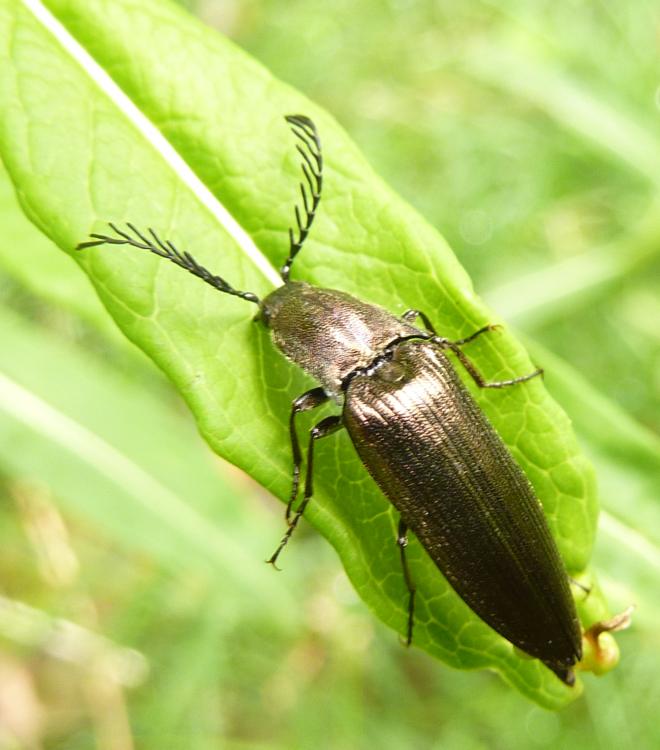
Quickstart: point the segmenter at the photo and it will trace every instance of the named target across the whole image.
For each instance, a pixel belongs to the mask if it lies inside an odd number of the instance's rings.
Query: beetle
[[[582,657],[582,635],[567,575],[541,506],[530,483],[461,380],[448,354],[453,354],[479,388],[513,387],[543,373],[541,369],[507,380],[487,383],[462,348],[498,326],[486,325],[464,339],[452,341],[438,334],[426,313],[411,309],[401,317],[341,291],[316,287],[290,278],[293,262],[305,243],[319,206],[323,183],[323,158],[320,138],[312,120],[300,114],[285,117],[297,141],[296,147],[302,159],[301,204],[295,206],[295,228],[289,228],[289,254],[280,272],[283,284],[262,299],[250,292],[238,290],[151,229],[144,233],[128,222],[125,230],[111,223],[112,235],[93,233],[78,249],[104,245],[127,245],[149,251],[176,264],[221,291],[259,306],[255,319],[269,328],[276,348],[320,383],[293,401],[288,422],[293,460],[292,488],[286,509],[287,530],[269,562],[275,565],[313,496],[314,454],[316,442],[345,428],[365,468],[400,514],[397,538],[404,581],[408,592],[407,644],[412,643],[416,589],[405,557],[410,529],[454,590],[483,621],[522,651],[540,660],[568,685],[575,683],[574,667]],[[339,405],[341,413],[321,419],[309,433],[303,497],[297,506],[303,460],[296,424],[297,416],[331,400]]]

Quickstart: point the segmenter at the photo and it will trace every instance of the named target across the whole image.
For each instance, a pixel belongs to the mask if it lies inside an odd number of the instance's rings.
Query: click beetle
[[[320,384],[293,401],[288,424],[294,462],[292,488],[286,510],[287,530],[270,561],[274,565],[313,496],[314,451],[317,441],[345,428],[364,466],[400,515],[397,539],[408,598],[407,642],[411,643],[414,623],[415,586],[405,557],[410,529],[455,591],[483,621],[522,651],[542,661],[567,685],[575,684],[574,667],[582,656],[582,635],[565,568],[531,484],[460,379],[448,354],[453,354],[479,388],[505,388],[541,375],[541,370],[500,382],[486,382],[462,348],[496,326],[485,326],[464,339],[452,341],[438,334],[425,313],[411,309],[400,318],[346,293],[290,279],[292,265],[310,231],[322,196],[323,156],[315,124],[302,114],[285,117],[298,141],[296,145],[302,160],[301,204],[295,207],[296,228],[289,230],[289,254],[281,270],[282,285],[260,300],[254,293],[237,290],[150,229],[145,234],[129,223],[126,230],[110,223],[114,235],[93,234],[78,249],[102,245],[128,245],[149,251],[178,265],[220,291],[258,305],[256,319],[270,329],[274,343],[287,358],[307,372]],[[331,400],[340,406],[340,414],[324,418],[310,430],[302,501],[297,504],[303,459],[296,427],[296,416]]]

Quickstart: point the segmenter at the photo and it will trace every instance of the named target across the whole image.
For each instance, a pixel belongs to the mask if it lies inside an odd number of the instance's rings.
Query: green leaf
[[[3,231],[0,235],[0,268],[17,283],[40,298],[64,307],[98,328],[115,341],[125,341],[112,322],[85,274],[81,273],[70,257],[59,252],[52,242],[31,223],[20,208],[13,185],[0,160],[0,225]]]
[[[71,515],[102,529],[109,537],[130,550],[151,556],[171,572],[189,569],[214,585],[227,603],[229,594],[250,592],[256,609],[276,616],[286,592],[264,565],[251,564],[262,557],[270,538],[268,530],[256,524],[255,519],[236,512],[237,496],[214,468],[211,454],[202,451],[191,424],[128,376],[102,366],[95,358],[50,336],[46,332],[0,306],[0,338],[3,343],[3,358],[0,368],[0,469],[8,475],[26,481],[43,481]],[[217,577],[217,569],[232,569],[232,576]],[[41,362],[48,362],[48,378],[43,377]],[[189,487],[195,486],[195,495],[190,498]]]
[[[238,287],[264,295],[278,279],[274,269],[283,263],[299,175],[297,156],[283,116],[297,111],[314,118],[320,130],[326,154],[325,194],[315,228],[294,270],[294,277],[353,292],[398,314],[411,307],[424,310],[447,337],[461,337],[498,318],[476,298],[468,278],[438,233],[382,183],[334,119],[270,74],[233,45],[165,1],[50,0],[45,3],[67,31],[51,20],[35,0],[0,0],[0,150],[26,214],[57,244],[85,267],[102,300],[122,330],[160,366],[188,402],[209,445],[284,500],[290,489],[290,454],[286,425],[291,400],[311,384],[273,349],[265,332],[249,322],[253,310],[239,300],[220,295],[172,266],[134,250],[99,248],[77,254],[71,248],[110,220],[152,227]],[[578,448],[568,420],[538,381],[520,388],[474,395],[536,487],[569,571],[583,572],[591,553],[597,512],[592,471]],[[319,447],[316,495],[306,516],[335,546],[357,591],[382,620],[402,632],[406,622],[406,596],[395,544],[395,515],[361,467],[345,433]],[[415,644],[457,668],[496,668],[504,679],[535,701],[555,709],[577,696],[537,661],[520,658],[511,646],[475,617],[450,588],[416,543],[409,557],[419,593]],[[533,363],[507,329],[473,345],[470,354],[487,378],[497,379],[530,371]]]

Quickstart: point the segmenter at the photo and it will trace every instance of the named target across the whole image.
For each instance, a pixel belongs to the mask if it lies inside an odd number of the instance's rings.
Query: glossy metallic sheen
[[[421,341],[399,343],[392,356],[400,375],[393,383],[389,364],[382,378],[378,370],[352,378],[347,393],[342,417],[360,457],[380,488],[397,509],[454,589],[487,624],[524,651],[540,659],[563,678],[581,655],[581,632],[568,584],[568,579],[539,502],[526,477],[458,377],[449,359],[435,345]]]
[[[461,598],[490,626],[523,651],[541,660],[569,685],[574,680],[571,667],[581,658],[581,631],[565,570],[540,504],[528,480],[455,372],[454,366],[429,333],[403,322],[384,310],[342,292],[290,282],[264,299],[258,317],[272,329],[273,340],[284,354],[318,380],[339,401],[344,396],[342,420],[366,468]]]
[[[274,343],[287,357],[317,380],[332,397],[338,398],[345,378],[356,369],[366,367],[394,340],[411,335],[419,335],[419,330],[403,322],[383,309],[364,302],[340,291],[315,287],[303,282],[289,282],[270,294],[262,303],[261,319],[271,328]]]

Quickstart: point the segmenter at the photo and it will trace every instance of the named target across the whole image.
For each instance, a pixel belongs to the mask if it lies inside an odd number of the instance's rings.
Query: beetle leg
[[[426,329],[435,336],[438,335],[428,316],[420,310],[414,309],[410,309],[403,314],[401,318],[402,322],[412,324],[415,322],[418,317],[421,319]],[[472,341],[482,334],[486,332],[501,328],[500,324],[488,324],[467,337],[462,339],[457,340],[450,342],[456,346],[461,346]]]
[[[290,539],[313,494],[313,463],[314,445],[317,440],[330,435],[342,428],[343,424],[341,416],[335,415],[327,417],[319,422],[310,432],[310,436],[308,449],[304,496],[300,506],[293,516],[285,533],[278,547],[274,553],[267,561],[275,567],[276,560]]]
[[[437,336],[432,340],[443,348],[451,350],[456,356],[477,385],[481,388],[501,388],[527,381],[539,375],[543,375],[543,369],[539,368],[528,374],[514,378],[500,381],[488,382],[484,379],[470,359],[462,352],[458,343]]]
[[[417,318],[421,319],[426,329],[435,336],[437,333],[433,325],[427,315],[421,311],[416,309],[410,309],[403,314],[401,318],[402,322],[410,324],[414,324]]]
[[[461,346],[466,344],[472,341],[482,334],[491,331],[500,329],[502,327],[498,324],[489,324],[484,326],[472,334],[465,338],[453,341],[452,343],[457,346]]]
[[[291,511],[298,494],[300,474],[302,459],[299,442],[295,426],[295,418],[297,414],[314,409],[328,400],[328,396],[323,388],[319,387],[310,390],[295,399],[292,405],[289,422],[290,435],[293,459],[293,475],[292,488],[285,515],[287,522],[290,522]]]
[[[403,314],[401,318],[402,322],[412,324],[415,322],[418,317],[421,319],[426,329],[435,336],[438,335],[428,316],[420,310],[414,309],[410,309]],[[474,340],[483,333],[501,328],[500,324],[488,324],[467,337],[451,342],[454,346],[461,346]],[[443,342],[446,339],[441,337]]]
[[[569,583],[575,586],[585,593],[585,600],[589,596],[592,590],[590,586],[583,584],[570,576],[568,576]]]
[[[398,525],[397,542],[399,548],[405,584],[409,594],[406,645],[410,646],[412,642],[413,629],[414,625],[414,610],[416,589],[410,573],[405,552],[408,542],[407,532],[409,528],[401,518]]]

